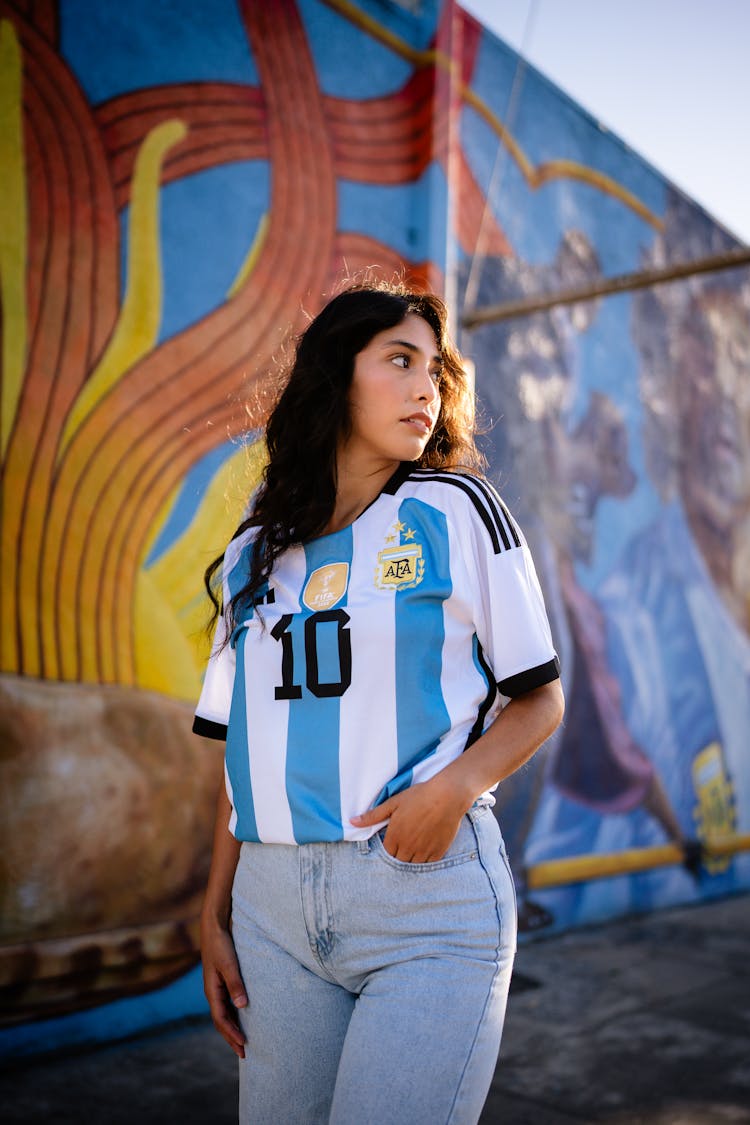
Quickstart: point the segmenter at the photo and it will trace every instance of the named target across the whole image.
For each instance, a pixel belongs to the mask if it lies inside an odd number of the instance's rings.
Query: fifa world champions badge
[[[417,586],[423,580],[425,564],[422,553],[422,546],[416,539],[416,531],[397,520],[386,539],[386,546],[378,552],[375,576],[376,588],[404,590]]]
[[[304,605],[314,611],[324,611],[338,603],[344,596],[347,589],[349,574],[349,564],[344,562],[336,562],[318,568],[311,574],[306,583],[302,598]]]

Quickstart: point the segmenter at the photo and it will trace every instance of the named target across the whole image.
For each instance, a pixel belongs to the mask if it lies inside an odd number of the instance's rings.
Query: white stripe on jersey
[[[365,838],[372,834],[373,828],[356,828],[349,823],[350,817],[368,811],[383,783],[383,766],[387,778],[393,777],[398,771],[395,647],[395,591],[384,591],[385,596],[377,607],[378,619],[377,651],[372,652],[372,637],[358,635],[363,631],[369,632],[368,617],[356,624],[361,613],[368,615],[373,612],[373,606],[350,604],[352,638],[352,680],[355,687],[364,680],[368,685],[365,691],[349,690],[340,700],[340,774],[342,823],[350,839]],[[352,573],[367,572],[370,560],[376,557],[382,544],[365,525],[354,523]],[[364,733],[372,729],[374,724],[378,728],[382,757],[375,763],[363,754]],[[350,599],[357,596],[350,590]]]
[[[265,620],[265,628],[256,617],[249,629],[249,635],[246,647],[246,696],[249,767],[256,824],[260,842],[283,842],[294,839],[292,816],[286,790],[286,768],[287,732],[289,721],[289,701],[273,699],[278,680],[278,669],[265,658],[268,631],[273,623],[273,605],[261,610]],[[301,591],[305,573],[305,559],[303,550],[297,549],[287,553],[285,572],[290,590]],[[300,605],[297,597],[294,608],[299,613]],[[267,752],[267,747],[275,747],[273,755]],[[274,706],[268,707],[267,699],[274,700]]]
[[[487,687],[479,681],[473,657],[473,633],[453,610],[457,597],[453,594],[444,607],[445,639],[441,680],[441,691],[450,716],[452,731],[460,720],[464,722],[467,711],[467,698],[472,699],[470,709],[476,714],[486,699]],[[454,581],[454,588],[463,591],[470,587],[472,580],[463,557],[462,545],[454,528],[449,524],[449,540],[451,556],[451,570]]]

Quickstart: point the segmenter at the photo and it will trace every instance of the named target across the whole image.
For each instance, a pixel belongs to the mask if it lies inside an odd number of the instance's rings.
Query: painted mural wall
[[[207,651],[201,573],[231,535],[263,464],[259,436],[284,344],[348,275],[397,274],[445,292],[459,314],[468,307],[712,252],[734,243],[716,224],[449,0],[217,0],[189,5],[81,0],[1,0],[0,22],[0,294],[2,298],[2,621],[0,699],[0,1048],[18,1052],[133,1032],[151,1023],[202,1010],[196,925],[221,762],[215,747],[188,733]],[[750,830],[750,657],[749,272],[735,270],[458,333],[476,367],[490,471],[532,541],[563,663],[569,707],[565,730],[523,772],[499,790],[496,810],[516,866],[522,924],[531,933],[749,887],[748,856],[714,863],[697,878],[679,866],[544,891],[527,888],[536,863],[564,855],[609,853],[675,838]]]

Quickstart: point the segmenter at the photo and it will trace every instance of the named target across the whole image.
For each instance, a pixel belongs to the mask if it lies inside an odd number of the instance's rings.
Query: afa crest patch
[[[305,606],[311,610],[316,611],[324,610],[333,607],[344,595],[347,588],[349,573],[349,564],[342,562],[328,564],[313,571],[308,579],[303,592],[302,599]]]
[[[375,587],[382,589],[405,589],[417,586],[423,580],[425,564],[422,553],[422,545],[415,541],[415,531],[407,527],[399,521],[394,526],[391,532],[386,538],[386,542],[390,544],[378,552],[375,576]]]

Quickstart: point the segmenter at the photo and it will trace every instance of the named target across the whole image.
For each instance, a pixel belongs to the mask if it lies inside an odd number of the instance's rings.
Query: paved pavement
[[[609,1125],[750,1125],[750,894],[693,907],[677,909],[535,941],[519,950],[502,1054],[480,1125],[566,1125],[603,1122]],[[201,1019],[134,1040],[81,1053],[20,1061],[0,1072],[0,1121],[7,1125],[47,1122],[92,1125],[229,1125],[236,1121],[236,1076],[234,1059],[207,1022]]]

